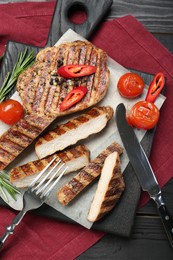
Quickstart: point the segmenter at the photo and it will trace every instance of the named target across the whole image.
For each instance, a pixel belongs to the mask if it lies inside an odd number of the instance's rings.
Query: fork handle
[[[6,231],[4,233],[0,238],[0,247],[1,249],[3,245],[8,237],[14,233],[15,227],[19,224],[26,213],[26,211],[20,211],[17,215],[13,220],[11,224],[12,225],[10,225],[6,227]]]

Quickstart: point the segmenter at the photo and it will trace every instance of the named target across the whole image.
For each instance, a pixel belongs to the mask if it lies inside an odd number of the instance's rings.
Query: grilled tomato
[[[142,78],[137,74],[129,72],[121,76],[119,80],[117,85],[120,95],[126,98],[133,99],[131,98],[135,98],[142,94],[144,87],[144,82]]]
[[[139,101],[134,105],[128,113],[127,116],[127,120],[130,125],[137,128],[146,130],[151,129],[156,125],[159,119],[160,113],[156,105],[153,103],[146,101]]]

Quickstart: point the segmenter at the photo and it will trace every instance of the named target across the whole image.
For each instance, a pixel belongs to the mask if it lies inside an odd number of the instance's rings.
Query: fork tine
[[[48,164],[38,175],[29,186],[29,188],[33,187],[40,178],[41,176],[42,178],[42,176],[53,162],[55,161],[56,157],[54,157]]]
[[[47,188],[50,183],[55,177],[57,174],[61,169],[64,165],[64,163],[62,163],[59,167],[53,174],[50,179],[46,182],[44,186],[43,186],[39,189],[37,190],[36,194],[41,192]],[[58,165],[59,164],[55,165],[58,166]],[[46,175],[45,177],[47,177]]]
[[[41,197],[41,198],[45,196],[48,196],[51,191],[61,178],[64,174],[68,167],[67,165],[58,177],[47,190],[45,189],[42,194]],[[50,183],[52,181],[51,178],[48,182]],[[46,186],[47,189],[48,184],[47,186],[47,182],[45,186]],[[59,172],[59,169],[56,171]]]
[[[58,161],[52,168],[44,177],[37,185],[38,186],[36,186],[32,189],[35,190],[39,188],[51,174],[58,165],[60,164],[61,160],[58,160]]]

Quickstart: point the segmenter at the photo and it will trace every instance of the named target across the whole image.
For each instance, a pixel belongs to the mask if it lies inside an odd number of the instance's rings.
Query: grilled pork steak
[[[34,179],[35,179],[37,174],[42,170],[43,170],[46,165],[54,158],[52,157],[57,157],[57,159],[61,159],[68,167],[65,174],[81,169],[89,163],[89,159],[90,153],[86,146],[82,145],[80,145],[73,148],[63,151],[60,152],[53,155],[40,160],[36,160],[17,167],[12,169],[10,173],[10,182],[14,184],[15,186],[19,188],[23,188],[29,186]],[[55,163],[51,165],[53,166]]]
[[[64,206],[68,204],[70,202],[85,188],[94,180],[101,174],[102,168],[105,160],[108,155],[116,151],[120,154],[122,153],[122,149],[119,144],[115,143],[113,143],[109,146],[102,152],[92,161],[85,167],[75,176],[66,184],[59,190],[57,194],[57,198],[62,205]]]
[[[49,131],[49,132],[38,139],[35,145],[35,149],[36,153],[39,158],[43,158],[48,155],[55,153],[57,151],[62,150],[69,146],[78,142],[78,141],[86,138],[92,134],[99,132],[105,127],[108,121],[112,118],[113,114],[113,108],[106,106],[108,107],[95,107],[83,114],[71,120],[64,124],[60,125],[54,129]]]
[[[36,58],[36,62],[19,76],[16,88],[19,93],[27,113],[25,117],[12,127],[0,137],[0,170],[2,170],[20,154],[56,117],[85,109],[99,102],[105,96],[109,82],[109,71],[107,65],[107,56],[105,52],[95,47],[90,42],[75,41],[77,42],[64,43],[56,47],[49,47],[39,52]],[[64,79],[57,74],[57,68],[63,65],[70,64],[89,64],[97,67],[96,72],[92,75],[75,79]],[[87,87],[88,91],[86,96],[78,103],[64,112],[60,112],[59,109],[61,102],[70,91],[79,85],[83,85]]]
[[[37,113],[43,115],[52,115],[59,116],[65,114],[67,114],[87,108],[99,102],[105,94],[107,90],[109,82],[109,73],[107,65],[107,54],[103,51],[95,47],[90,43],[86,41],[74,41],[76,42],[65,43],[55,47],[50,47],[40,51],[36,58],[36,62],[28,70],[23,72],[19,77],[17,85],[17,90],[18,90],[24,106],[29,113]],[[64,79],[58,75],[57,70],[60,66],[69,64],[82,64],[96,66],[96,72],[92,75],[75,79]],[[59,107],[63,100],[70,91],[80,85],[88,87],[88,94],[78,103],[66,111],[62,112],[59,111]]]
[[[111,154],[105,159],[105,160],[96,191],[94,195],[93,201],[92,201],[88,216],[88,220],[92,222],[98,221],[100,219],[113,209],[112,208],[116,205],[120,198],[125,188],[125,185],[123,177],[121,171],[120,159],[118,154],[119,153],[115,152]]]

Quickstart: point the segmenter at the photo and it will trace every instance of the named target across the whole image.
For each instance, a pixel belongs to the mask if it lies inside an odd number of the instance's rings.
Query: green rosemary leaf
[[[16,198],[15,194],[16,194],[12,188],[11,190],[11,187],[7,185],[6,184],[8,183],[3,183],[3,187],[14,200],[16,200]]]
[[[5,171],[1,171],[0,174],[0,185],[1,189],[0,190],[3,197],[6,202],[7,200],[8,199],[6,194],[5,191],[8,192],[9,195],[15,200],[16,200],[16,196],[17,192],[18,194],[22,193],[9,182],[9,176]]]
[[[0,192],[2,196],[2,197],[4,200],[5,201],[8,203],[9,201],[7,196],[3,188],[2,184],[0,184]]]
[[[28,49],[23,50],[25,51],[19,53],[15,66],[13,68],[12,73],[8,72],[0,89],[0,101],[1,103],[15,86],[18,78],[18,77],[22,71],[23,72],[25,70],[34,63],[35,59],[35,56],[33,51],[29,51],[31,52],[27,55],[28,51]]]
[[[9,181],[9,175],[3,170],[1,171],[0,172],[0,178],[1,176],[4,180],[5,179]]]
[[[9,189],[15,192],[20,194],[20,191],[11,184],[3,179],[1,178],[2,179],[1,182],[6,189]]]

